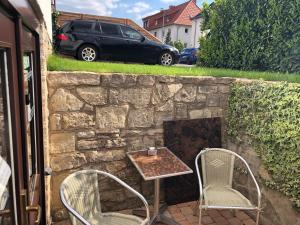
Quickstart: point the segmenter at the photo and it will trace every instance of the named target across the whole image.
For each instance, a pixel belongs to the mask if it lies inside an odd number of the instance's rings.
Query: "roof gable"
[[[191,26],[192,23],[190,19],[202,11],[201,10],[196,4],[196,0],[191,0],[189,1],[176,6],[170,6],[170,8],[169,9],[160,11],[160,12],[150,16],[143,18],[143,22],[147,21],[147,26],[143,27],[148,30],[152,30],[160,27],[165,26],[176,24]]]

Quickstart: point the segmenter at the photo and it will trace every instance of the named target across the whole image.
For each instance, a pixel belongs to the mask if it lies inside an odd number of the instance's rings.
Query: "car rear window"
[[[118,25],[111,24],[105,23],[101,23],[101,29],[103,34],[117,36],[121,36],[120,30]]]
[[[73,31],[87,31],[92,29],[93,22],[79,21],[75,21],[77,22],[73,22],[72,27]]]

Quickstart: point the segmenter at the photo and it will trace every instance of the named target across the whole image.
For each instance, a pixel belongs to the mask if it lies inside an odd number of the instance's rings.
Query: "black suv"
[[[131,27],[126,25],[92,20],[74,20],[63,25],[56,35],[56,49],[59,53],[74,56],[81,60],[90,61],[94,61],[98,58],[105,59],[110,59],[124,61],[149,63],[153,64],[158,63],[162,65],[169,66],[177,62],[179,58],[179,53],[177,49],[169,45],[157,43],[148,39]]]

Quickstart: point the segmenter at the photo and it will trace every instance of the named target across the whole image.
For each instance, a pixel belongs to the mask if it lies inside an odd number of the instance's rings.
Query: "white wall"
[[[164,42],[169,29],[171,30],[171,39],[172,41],[176,41],[180,40],[181,42],[185,43],[187,47],[192,47],[191,38],[192,31],[192,27],[191,26],[176,25],[172,25],[168,26],[163,27],[165,28],[161,28],[155,29],[150,31],[154,36],[156,31],[156,37],[163,42]],[[186,33],[185,34],[185,29],[188,29],[188,32]],[[164,31],[164,37],[163,34],[163,29]]]
[[[52,40],[52,14],[51,9],[52,11],[51,4],[51,0],[37,0],[37,2],[39,5],[43,14],[47,29],[48,34],[51,40]]]
[[[201,31],[201,27],[203,23],[203,18],[199,18],[197,19],[192,20],[192,26],[191,39],[191,43],[192,47],[199,48],[200,44],[199,43],[199,38],[204,37],[208,34],[210,30]]]
[[[193,46],[193,47],[198,48],[199,46],[199,40],[201,33],[201,25],[203,21],[203,19],[201,18],[196,19],[192,20],[192,29],[191,42]]]

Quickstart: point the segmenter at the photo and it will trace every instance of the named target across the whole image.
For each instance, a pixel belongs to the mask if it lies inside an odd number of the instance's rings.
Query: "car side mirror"
[[[141,42],[144,42],[145,41],[145,37],[143,35],[141,38]]]

